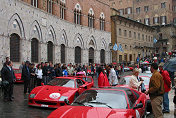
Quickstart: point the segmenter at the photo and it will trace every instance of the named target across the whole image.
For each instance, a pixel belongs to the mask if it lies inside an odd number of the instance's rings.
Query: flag
[[[118,50],[122,52],[124,52],[121,44],[119,44],[119,46]]]
[[[157,43],[157,39],[155,37],[153,41],[155,43]]]
[[[118,50],[118,47],[116,43],[115,43],[113,47],[113,50],[116,51]]]

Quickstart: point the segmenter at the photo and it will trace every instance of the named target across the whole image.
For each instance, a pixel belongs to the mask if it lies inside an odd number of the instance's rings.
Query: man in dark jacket
[[[29,61],[26,61],[24,66],[22,70],[22,78],[24,81],[24,94],[26,94],[27,93],[27,89],[28,89],[28,93],[31,93],[30,92],[30,76],[29,63],[30,65]]]
[[[10,61],[6,63],[6,66],[5,64],[1,71],[1,74],[3,82],[4,90],[4,100],[5,102],[10,101],[12,101],[13,87],[13,85],[16,79],[14,73],[13,69],[12,68],[13,64],[12,61]]]

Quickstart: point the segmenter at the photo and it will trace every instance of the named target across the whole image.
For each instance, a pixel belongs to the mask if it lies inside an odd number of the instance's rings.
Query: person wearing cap
[[[139,90],[140,85],[144,82],[143,81],[139,81],[138,78],[140,72],[138,68],[136,68],[133,70],[133,74],[130,79],[129,84],[130,88],[137,90]]]
[[[162,61],[159,65],[160,74],[162,75],[164,81],[164,85],[165,91],[163,97],[163,108],[162,112],[165,113],[169,113],[170,112],[169,105],[169,99],[168,94],[171,89],[171,80],[168,72],[166,71],[168,70],[163,70],[164,63]]]

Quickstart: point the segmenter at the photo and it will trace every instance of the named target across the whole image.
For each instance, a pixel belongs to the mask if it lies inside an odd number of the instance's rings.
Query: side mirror
[[[79,87],[82,88],[87,89],[87,86],[86,85],[83,85]]]
[[[41,86],[44,86],[44,83],[41,83]]]
[[[134,107],[132,108],[135,109],[142,108],[144,106],[142,105],[144,104],[140,103],[138,104]]]
[[[65,104],[70,105],[70,104],[68,99],[64,99]]]

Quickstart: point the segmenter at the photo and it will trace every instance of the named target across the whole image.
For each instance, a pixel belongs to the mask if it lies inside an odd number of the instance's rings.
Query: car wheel
[[[74,101],[79,95],[79,93],[77,91],[74,96]]]

